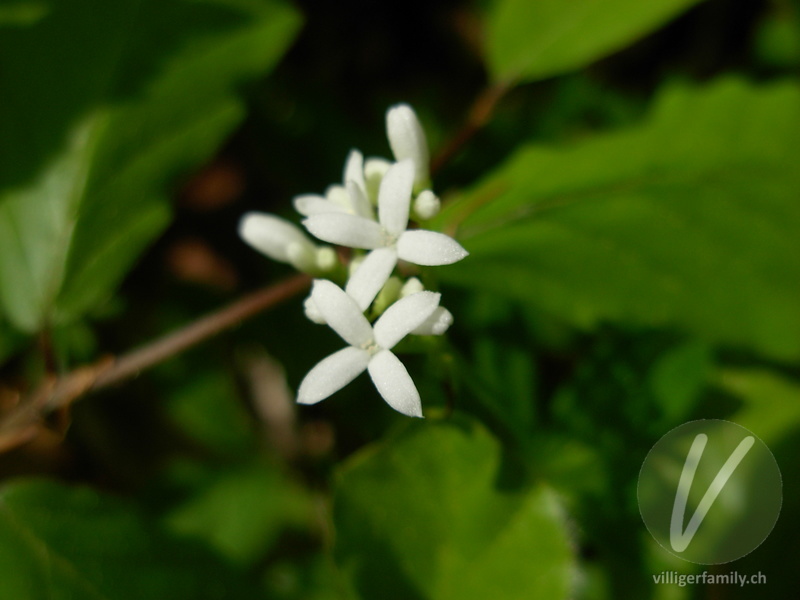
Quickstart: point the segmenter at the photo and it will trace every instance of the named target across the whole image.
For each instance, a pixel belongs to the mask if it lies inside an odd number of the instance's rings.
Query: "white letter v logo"
[[[697,467],[704,451],[708,438],[706,434],[698,434],[695,438],[686,459],[680,478],[673,508],[670,529],[670,544],[675,552],[682,552],[687,548],[712,505],[726,484],[741,461],[754,444],[754,436],[748,436],[742,440],[722,467],[716,476],[701,500],[684,532],[682,529],[687,501]]]

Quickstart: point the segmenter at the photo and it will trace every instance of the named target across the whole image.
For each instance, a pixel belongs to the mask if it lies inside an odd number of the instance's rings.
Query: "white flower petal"
[[[326,189],[325,197],[330,201],[342,208],[345,212],[349,212],[351,208],[349,195],[346,189],[343,185],[333,184]]]
[[[244,215],[239,223],[239,234],[245,242],[274,260],[290,263],[289,248],[292,244],[300,246],[309,252],[314,252],[316,247],[306,235],[297,226],[286,220],[271,214],[250,212]]]
[[[421,266],[431,266],[451,264],[459,261],[469,254],[460,244],[450,237],[441,233],[424,230],[410,230],[403,233],[398,240],[397,245],[399,258]]]
[[[370,360],[369,352],[359,348],[347,347],[330,355],[314,366],[301,382],[298,392],[297,402],[303,404],[314,404],[325,399],[349,383],[365,370]]]
[[[374,340],[383,349],[390,349],[394,346],[409,333],[418,327],[434,312],[440,301],[440,294],[428,291],[424,291],[405,297],[392,304],[376,322],[374,326]]]
[[[340,205],[322,196],[309,194],[294,197],[293,204],[298,213],[307,217],[316,214],[322,214],[332,212],[345,212],[346,209]]]
[[[392,164],[390,161],[380,158],[370,158],[365,161],[364,168],[364,173],[366,184],[366,192],[372,204],[377,204],[377,200],[380,183],[388,170]]]
[[[356,182],[352,180],[348,180],[347,187],[353,214],[373,220],[373,214],[372,207],[364,192],[362,187]]]
[[[368,364],[368,371],[378,391],[387,403],[394,409],[408,416],[417,417],[422,417],[420,396],[404,365],[394,354],[387,350],[383,350],[374,355]]]
[[[396,164],[391,167],[381,181],[378,199],[379,220],[387,232],[396,236],[405,231],[408,223],[414,174],[414,166],[412,161],[406,160]]]
[[[345,289],[346,293],[354,299],[362,311],[366,310],[389,278],[397,262],[397,254],[395,248],[380,248],[370,252],[357,268],[348,281]]]
[[[452,324],[454,319],[452,313],[444,307],[438,306],[433,312],[423,323],[410,332],[415,335],[443,335]]]
[[[372,328],[353,298],[348,295],[340,288],[329,280],[317,279],[313,285],[311,297],[316,307],[330,327],[348,343],[352,346],[361,346],[370,343],[373,339],[373,333]]]
[[[360,151],[353,149],[349,154],[346,163],[343,175],[343,181],[346,185],[348,181],[353,181],[360,186],[361,189],[365,191],[366,186],[364,176],[364,161],[363,156]]]
[[[318,309],[311,296],[308,296],[304,301],[303,305],[305,314],[308,319],[317,324],[323,325],[327,323],[322,315],[322,313]]]
[[[369,249],[379,248],[385,245],[385,237],[381,226],[372,220],[353,215],[336,213],[312,215],[303,221],[304,226],[316,237],[330,243],[354,248]]]
[[[401,161],[405,159],[410,159],[414,161],[416,174],[415,183],[421,184],[427,181],[429,174],[429,155],[427,141],[422,127],[413,109],[408,104],[400,104],[390,108],[387,114],[387,133],[390,145],[397,161]]]

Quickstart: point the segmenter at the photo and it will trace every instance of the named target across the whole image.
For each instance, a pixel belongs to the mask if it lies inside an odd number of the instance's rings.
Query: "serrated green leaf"
[[[229,568],[210,553],[197,546],[168,536],[126,503],[85,488],[69,488],[47,481],[30,481],[4,486],[0,492],[0,562],[2,569],[0,580],[0,597],[21,600],[171,600],[178,598],[211,599],[257,597],[257,592],[245,583],[241,574]]]
[[[568,597],[572,579],[573,559],[561,509],[555,495],[545,486],[530,486],[504,477],[500,443],[474,423],[451,422],[416,423],[378,449],[355,457],[344,467],[337,482],[334,509],[336,532],[335,556],[349,586],[357,597],[411,600],[475,599],[496,598],[513,599],[546,598],[553,600]]]
[[[622,48],[656,29],[701,0],[571,0],[567,2],[556,0],[496,0],[491,6],[488,16],[486,52],[490,71],[496,81],[511,82],[536,80],[578,69]]]
[[[110,294],[143,249],[162,231],[169,219],[168,186],[179,173],[207,158],[242,116],[243,109],[234,92],[242,81],[265,73],[285,49],[299,23],[295,12],[283,4],[245,0],[186,0],[119,2],[76,0],[67,4],[49,2],[49,12],[32,26],[5,30],[0,38],[0,87],[2,94],[0,153],[0,302],[14,325],[31,333],[47,323],[67,322],[93,308]]]
[[[605,321],[650,326],[676,326],[708,341],[746,347],[782,359],[800,358],[800,204],[797,200],[800,178],[796,163],[796,143],[800,136],[800,89],[790,83],[759,87],[728,79],[703,89],[674,88],[662,95],[650,120],[636,129],[603,135],[566,148],[526,147],[469,192],[454,201],[441,215],[441,227],[459,230],[459,238],[472,255],[467,260],[436,272],[443,281],[516,298],[586,329]]]

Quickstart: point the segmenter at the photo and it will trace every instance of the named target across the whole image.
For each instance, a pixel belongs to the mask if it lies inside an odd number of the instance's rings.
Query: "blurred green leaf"
[[[721,389],[735,396],[741,403],[740,409],[727,418],[749,429],[768,445],[773,453],[782,473],[783,489],[783,503],[779,520],[771,534],[757,550],[737,562],[737,568],[742,572],[767,572],[776,574],[769,580],[770,596],[777,598],[792,598],[795,594],[795,578],[778,575],[795,569],[795,554],[786,550],[795,543],[796,533],[800,527],[800,465],[797,458],[800,453],[800,380],[762,367],[737,367],[718,370],[716,382]],[[729,594],[732,600],[748,600],[753,596],[752,590],[740,589]]]
[[[5,4],[0,7],[0,27],[5,26],[26,26],[34,24],[45,16],[49,10],[48,3],[43,0],[21,0],[15,1],[11,0],[7,0]]]
[[[770,445],[779,443],[789,433],[797,434],[800,430],[800,382],[794,381],[763,368],[731,368],[718,371],[715,380],[719,387],[741,399],[743,403],[742,408],[733,415],[731,420],[749,429]]]
[[[276,468],[266,464],[251,464],[219,473],[192,497],[171,511],[166,520],[168,528],[176,533],[206,541],[223,555],[238,564],[251,565],[271,548],[284,528],[291,526],[300,529],[307,529],[312,522],[314,513],[311,498],[301,487],[290,480]]]
[[[0,579],[0,597],[18,600],[173,600],[177,598],[210,599],[257,597],[257,593],[245,583],[242,574],[230,569],[210,553],[193,544],[167,536],[144,518],[129,504],[85,488],[69,488],[46,481],[30,481],[4,486],[0,492],[0,562],[3,566],[3,575]]]
[[[677,424],[687,418],[706,384],[713,365],[713,358],[707,346],[696,342],[688,342],[666,352],[654,366],[649,376],[649,383],[667,424]]]
[[[465,386],[489,414],[485,415],[480,410],[476,414],[484,418],[489,417],[487,421],[500,423],[503,431],[512,435],[518,443],[525,444],[529,442],[537,421],[536,402],[537,367],[533,353],[517,340],[510,340],[495,333],[495,337],[485,336],[476,338],[472,345],[470,358],[460,360],[460,377]],[[463,398],[464,403],[468,404],[468,398]]]
[[[242,116],[244,109],[234,93],[242,81],[265,73],[286,48],[299,23],[295,11],[283,4],[250,0],[186,0],[123,2],[77,0],[69,3],[51,3],[50,12],[32,27],[4,30],[0,36],[0,87],[2,94],[0,153],[0,303],[15,326],[27,331],[78,317],[109,296],[138,255],[168,223],[167,186],[179,174],[208,157]]]
[[[800,13],[800,7],[793,11],[788,5],[784,5],[779,8],[776,6],[774,10],[766,15],[755,32],[754,45],[755,54],[762,62],[771,67],[778,68],[792,68],[800,65]]]
[[[294,556],[292,561],[281,561],[270,565],[265,577],[265,584],[268,591],[270,600],[343,600],[335,569],[328,557],[320,553],[305,560],[299,560]]]
[[[526,486],[516,475],[505,474],[500,444],[483,429],[472,423],[447,422],[415,423],[381,447],[356,456],[340,471],[333,508],[336,531],[335,556],[346,580],[358,597],[412,600],[470,599],[503,598],[508,600],[538,597],[555,600],[568,597],[574,573],[572,555],[561,508],[553,492],[542,486]]]
[[[797,201],[800,173],[797,168],[796,143],[800,136],[800,89],[791,83],[758,87],[728,79],[704,89],[672,88],[661,96],[650,120],[638,128],[600,136],[568,148],[525,147],[481,183],[449,205],[440,216],[443,229],[459,228],[459,238],[472,255],[467,260],[437,272],[442,281],[515,298],[586,329],[607,321],[653,326],[676,326],[696,333],[704,340],[748,347],[775,358],[800,358],[800,205]]]
[[[567,2],[559,0],[496,0],[491,6],[488,16],[486,49],[490,72],[497,81],[528,81],[541,79],[580,68],[624,47],[654,30],[700,0],[575,0]]]
[[[252,453],[256,447],[256,424],[247,412],[237,392],[230,375],[222,370],[206,370],[202,372],[184,374],[180,385],[170,396],[166,404],[166,410],[181,430],[195,441],[218,453],[230,455]]]

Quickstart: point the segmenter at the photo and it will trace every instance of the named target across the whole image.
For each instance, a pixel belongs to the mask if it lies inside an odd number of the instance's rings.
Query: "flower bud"
[[[400,298],[403,298],[412,294],[419,292],[424,291],[424,287],[422,283],[419,279],[415,277],[410,277],[403,286],[400,291]]]
[[[420,187],[426,185],[429,177],[429,152],[424,131],[413,109],[408,104],[399,104],[390,108],[386,118],[388,139],[395,157],[398,162],[408,158],[414,162],[415,172],[415,186]]]
[[[438,214],[441,207],[440,199],[430,190],[424,190],[416,198],[413,205],[413,210],[416,217],[420,220],[427,220],[432,218]]]

